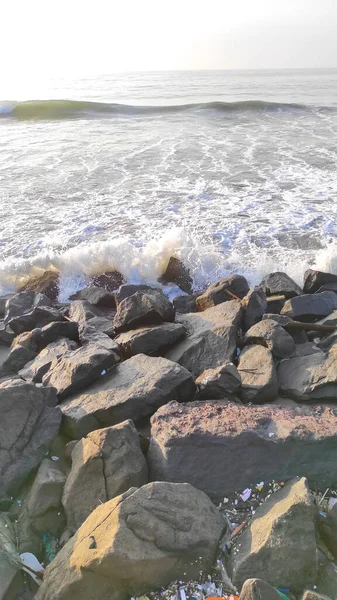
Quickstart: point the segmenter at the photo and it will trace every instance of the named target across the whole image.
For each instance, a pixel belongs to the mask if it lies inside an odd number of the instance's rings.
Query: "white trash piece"
[[[37,572],[44,573],[45,569],[35,556],[34,554],[27,552],[20,554],[20,559],[23,564]],[[39,586],[41,585],[42,581],[28,569],[27,570],[23,565],[22,569],[30,575]]]
[[[240,495],[241,499],[245,502],[250,498],[252,491],[250,488],[246,488]]]
[[[328,508],[330,511],[337,502],[337,498],[331,497],[330,497],[328,505]]]

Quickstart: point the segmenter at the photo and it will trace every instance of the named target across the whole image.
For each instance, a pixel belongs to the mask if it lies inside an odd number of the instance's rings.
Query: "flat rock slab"
[[[168,359],[178,363],[183,366],[192,373],[194,377],[198,377],[205,370],[215,368],[225,363],[232,361],[236,348],[238,327],[241,325],[243,309],[237,300],[232,300],[206,310],[201,313],[194,314],[178,315],[176,320],[184,326],[188,336],[172,348],[166,355]]]
[[[154,327],[144,327],[126,332],[122,333],[114,339],[115,343],[119,345],[124,356],[128,357],[140,353],[148,355],[152,355],[158,353],[163,349],[165,350],[185,337],[186,333],[183,325],[178,323],[165,323]]]
[[[58,432],[61,420],[61,412],[57,405],[57,398],[54,389],[38,387],[18,379],[8,380],[0,382],[0,500],[6,499],[10,493],[20,485],[33,468],[37,466],[43,458],[51,442]]]
[[[336,401],[337,397],[337,346],[333,346],[328,354],[321,352],[282,361],[278,367],[278,377],[280,389],[280,393],[289,397],[296,399],[298,402],[310,400],[315,401],[329,400]]]
[[[128,419],[137,421],[150,416],[161,406],[172,400],[177,400],[182,402],[191,400],[195,394],[196,386],[190,373],[183,367],[166,359],[150,357],[140,354],[118,365],[92,385],[83,393],[72,397],[61,405],[66,432],[72,437],[78,439],[86,435],[91,431],[119,423]]]
[[[90,343],[73,351],[55,358],[52,361],[49,369],[42,379],[43,384],[54,387],[60,400],[85,387],[101,375],[102,371],[107,369],[115,364],[119,361],[119,357],[114,353],[98,345]]]
[[[213,500],[220,501],[225,496],[260,482],[284,481],[297,476],[307,476],[315,485],[324,490],[337,485],[337,409],[330,407],[318,407],[298,406],[294,408],[273,405],[249,406],[219,400],[180,404],[173,402],[159,409],[152,419],[152,436],[148,456],[151,480],[185,481],[206,492]]]
[[[202,400],[211,399],[224,399],[236,394],[240,391],[242,382],[241,377],[237,369],[233,363],[227,363],[215,369],[210,369],[203,372],[196,380],[198,391],[198,399]]]
[[[308,294],[289,299],[285,303],[281,311],[281,314],[298,321],[313,321],[327,316],[337,309],[337,293],[330,291],[325,291],[325,292],[314,294]]]
[[[24,365],[24,368],[19,371],[19,375],[26,380],[31,380],[35,383],[42,383],[42,378],[49,369],[53,360],[61,357],[66,353],[70,352],[78,348],[77,343],[66,338],[60,338],[60,339],[48,345],[40,352],[36,358]]]
[[[175,315],[175,311],[172,304],[161,290],[154,289],[144,292],[139,291],[121,301],[118,305],[117,312],[113,322],[116,333],[136,328],[143,325],[156,325],[165,322],[170,322],[174,321]]]

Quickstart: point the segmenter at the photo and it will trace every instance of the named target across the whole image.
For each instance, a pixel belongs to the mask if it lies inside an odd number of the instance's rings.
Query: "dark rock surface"
[[[296,346],[294,341],[290,334],[286,332],[280,324],[271,319],[264,319],[250,328],[242,339],[242,343],[246,345],[257,344],[263,345],[271,351],[276,360],[284,358],[288,358],[294,356],[296,352]]]
[[[327,316],[337,309],[337,295],[333,292],[327,291],[319,294],[308,294],[300,296],[287,300],[281,312],[281,314],[298,321],[307,321],[311,322]]]
[[[177,285],[183,291],[189,294],[192,293],[193,285],[193,279],[190,274],[190,272],[180,260],[175,257],[171,257],[169,261],[165,271],[158,281],[164,284],[168,284],[173,283]]]
[[[249,287],[247,281],[243,276],[235,274],[209,286],[204,293],[197,297],[196,302],[198,310],[203,311],[218,304],[232,300],[233,298],[232,294],[241,299],[247,295],[249,291]]]
[[[205,370],[196,380],[196,383],[198,391],[198,399],[202,400],[223,399],[239,393],[242,384],[241,377],[237,369],[233,363],[226,363],[214,369]]]
[[[266,402],[270,402],[278,395],[278,382],[276,369],[272,354],[267,348],[259,345],[248,346],[241,352],[239,360],[238,369],[242,382],[242,387],[240,397],[244,403],[252,402],[255,404],[261,404]]]
[[[140,353],[150,355],[158,354],[166,350],[175,343],[184,338],[186,334],[184,326],[178,323],[164,323],[160,325],[152,327],[143,327],[119,334],[114,340],[120,347],[124,356],[129,357]]]
[[[156,325],[165,322],[170,322],[174,321],[175,313],[173,306],[166,296],[159,290],[154,290],[143,292],[138,292],[119,302],[116,315],[114,319],[114,328],[117,333],[145,325]]]
[[[288,299],[303,294],[301,289],[286,273],[282,272],[275,272],[268,275],[261,281],[260,286],[265,292],[267,296],[275,296],[280,295],[284,296]]]
[[[243,328],[245,332],[261,320],[263,315],[268,312],[268,306],[265,291],[258,287],[254,287],[256,288],[251,289],[247,295],[242,299],[242,306],[244,311],[243,316]]]
[[[312,294],[318,291],[320,287],[330,283],[337,284],[337,275],[316,270],[308,269],[304,275],[304,285],[303,289],[304,293],[308,294]]]

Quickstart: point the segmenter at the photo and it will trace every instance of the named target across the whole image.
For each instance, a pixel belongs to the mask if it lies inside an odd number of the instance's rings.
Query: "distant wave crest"
[[[86,101],[68,100],[33,100],[35,101],[11,102],[0,102],[0,118],[14,118],[18,120],[37,120],[89,118],[118,115],[145,115],[175,113],[194,110],[213,110],[226,113],[242,111],[263,112],[280,111],[307,110],[333,110],[333,108],[310,106],[294,103],[283,103],[258,100],[252,100],[233,102],[225,102],[217,101],[164,106],[156,105],[146,106]]]

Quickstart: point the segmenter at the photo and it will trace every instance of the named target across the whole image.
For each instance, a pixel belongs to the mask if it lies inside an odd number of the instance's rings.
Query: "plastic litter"
[[[289,600],[289,597],[283,592],[278,589],[277,590],[277,591],[281,598],[283,598],[283,600]]]
[[[331,497],[330,497],[328,505],[328,508],[330,511],[337,502],[337,498]]]
[[[57,456],[51,456],[51,460],[56,461],[60,460],[59,459],[59,457]]]
[[[250,497],[252,493],[252,490],[250,488],[246,488],[242,493],[240,496],[243,501],[246,502]]]
[[[256,489],[260,492],[261,492],[264,486],[264,482],[263,481],[261,482],[260,483],[256,485]]]
[[[34,554],[27,552],[20,554],[20,558],[22,565],[22,569],[30,575],[36,583],[40,586],[42,582],[44,571],[45,571],[42,565],[35,556]]]

